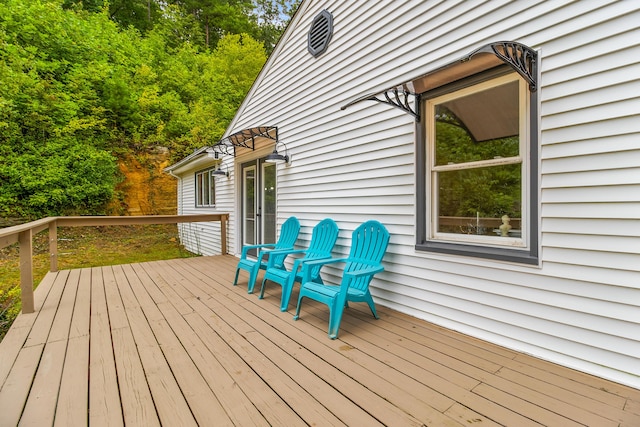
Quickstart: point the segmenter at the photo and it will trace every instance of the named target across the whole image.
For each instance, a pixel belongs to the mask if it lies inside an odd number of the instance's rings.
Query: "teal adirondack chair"
[[[311,260],[326,259],[331,257],[331,252],[337,239],[339,231],[337,224],[331,218],[326,218],[320,222],[314,227],[310,243],[308,249],[304,250],[287,250],[277,251],[278,255],[283,254],[286,256],[293,254],[304,254],[304,256],[295,260],[293,265],[291,271],[279,268],[275,262],[275,253],[271,252],[271,257],[267,264],[267,268],[262,283],[259,298],[263,299],[264,295],[265,285],[268,279],[282,286],[281,306],[280,308],[283,312],[287,310],[294,285],[296,281],[301,283],[302,277],[300,268],[303,262]],[[319,274],[320,270],[320,266],[311,269],[310,276],[312,280],[322,282]]]
[[[330,312],[328,334],[331,339],[337,338],[343,312],[349,301],[356,302],[366,302],[371,310],[374,317],[378,318],[375,308],[374,302],[369,290],[369,285],[374,275],[384,270],[381,262],[387,248],[390,236],[388,231],[379,221],[371,220],[360,225],[352,234],[351,252],[347,258],[310,261],[304,263],[302,269],[302,281],[294,321],[299,318],[302,299],[306,297],[328,305]],[[313,269],[331,263],[344,263],[343,275],[340,285],[328,285],[313,280],[312,275]]]
[[[270,253],[274,251],[285,249],[292,250],[299,234],[300,224],[297,218],[292,216],[285,221],[281,227],[279,239],[276,243],[253,245],[247,245],[243,247],[240,259],[237,266],[233,285],[236,286],[240,269],[246,270],[249,274],[248,285],[248,294],[253,293],[255,282],[260,269],[266,270],[267,260],[271,258]],[[284,269],[284,263],[285,255],[282,254],[273,256],[273,268]],[[252,249],[258,249],[257,260],[247,258],[248,252]]]

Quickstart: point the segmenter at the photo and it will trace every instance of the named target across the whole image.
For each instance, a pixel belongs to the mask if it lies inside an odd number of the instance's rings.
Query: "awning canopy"
[[[384,90],[360,96],[340,108],[343,110],[354,104],[366,100],[377,101],[400,109],[412,115],[416,120],[420,122],[420,114],[417,106],[420,95],[431,90],[456,81],[491,69],[506,64],[513,68],[524,79],[528,82],[530,91],[535,92],[537,88],[537,56],[534,50],[520,43],[507,41],[502,41],[489,44],[475,50],[456,61],[403,82]]]
[[[253,151],[255,148],[256,138],[266,138],[278,142],[278,128],[275,126],[260,126],[242,130],[234,133],[223,138],[215,144],[207,148],[206,152],[210,154],[216,154],[216,153],[236,156],[236,148],[245,148]]]
[[[518,135],[520,129],[518,101],[519,84],[516,80],[509,83],[493,87],[487,90],[491,92],[491,96],[484,96],[480,93],[476,93],[463,97],[449,100],[436,106],[436,121],[451,123],[464,128],[469,136],[474,142],[479,142],[514,136]]]
[[[211,164],[212,159],[217,159],[222,155],[231,155],[235,157],[237,148],[254,150],[258,139],[263,138],[277,142],[278,140],[278,128],[275,126],[260,126],[241,130],[221,139],[213,145],[199,148],[185,158],[174,164],[166,168],[165,171],[171,173],[181,173],[181,171],[190,170],[196,167],[204,167]]]

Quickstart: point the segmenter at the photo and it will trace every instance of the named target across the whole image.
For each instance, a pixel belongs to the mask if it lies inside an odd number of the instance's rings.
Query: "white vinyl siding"
[[[207,213],[229,213],[230,215],[227,225],[227,249],[232,254],[235,243],[235,235],[229,231],[235,227],[234,202],[234,196],[232,183],[233,177],[232,170],[230,169],[230,178],[211,176],[211,179],[215,179],[216,203],[215,207],[196,207],[196,188],[195,184],[196,170],[188,170],[179,174],[181,192],[182,196],[178,203],[181,208],[179,214],[184,215]],[[178,224],[178,228],[181,242],[188,251],[200,255],[216,255],[221,254],[220,230],[221,222],[198,222]]]
[[[629,1],[440,1],[390,0],[386,1],[306,0],[232,122],[230,132],[266,123],[276,125],[293,158],[290,166],[278,165],[278,225],[293,214],[301,220],[304,237],[323,218],[332,217],[341,228],[335,255],[348,253],[351,231],[366,219],[377,219],[387,226],[392,236],[384,261],[385,271],[375,278],[371,288],[376,302],[462,332],[635,387],[640,387],[640,119],[640,3]],[[540,207],[540,265],[528,266],[442,254],[415,251],[416,203],[416,181],[414,118],[396,108],[365,100],[343,111],[339,108],[360,95],[384,89],[445,65],[483,45],[509,39],[534,48],[540,57],[539,95],[540,103]],[[326,52],[316,59],[307,52],[306,35],[313,18],[325,8],[334,16],[334,35]],[[234,210],[233,179],[218,192],[218,211]],[[188,214],[189,183],[185,182],[183,207]],[[212,234],[204,230],[199,241],[204,242]],[[232,220],[230,238],[239,234]],[[232,242],[230,251],[239,251],[239,245]]]

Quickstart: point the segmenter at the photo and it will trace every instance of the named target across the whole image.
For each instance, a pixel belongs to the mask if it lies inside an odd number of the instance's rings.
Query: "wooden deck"
[[[379,306],[380,321],[373,319],[365,307],[352,305],[343,319],[339,340],[327,339],[327,307],[305,303],[300,321],[292,321],[292,306],[287,314],[278,311],[280,288],[274,284],[264,301],[246,293],[246,274],[241,273],[240,285],[231,286],[237,259],[227,255],[63,271],[49,274],[35,292],[36,314],[20,315],[0,346],[0,426],[77,426],[81,425],[176,426],[270,425],[429,426],[640,426],[640,390],[609,382],[447,330]]]

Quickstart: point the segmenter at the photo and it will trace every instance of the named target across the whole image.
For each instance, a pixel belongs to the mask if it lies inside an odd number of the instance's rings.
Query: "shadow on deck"
[[[62,271],[48,274],[35,292],[36,313],[19,315],[0,347],[0,425],[135,425],[146,426],[231,425],[470,426],[640,426],[640,390],[613,383],[481,341],[379,306],[380,320],[373,319],[366,305],[353,304],[344,316],[339,340],[329,340],[326,334],[328,313],[325,306],[305,303],[300,321],[292,321],[293,305],[288,313],[279,312],[280,288],[272,285],[263,301],[246,293],[246,274],[236,288],[231,285],[237,259],[232,256],[216,256]]]

